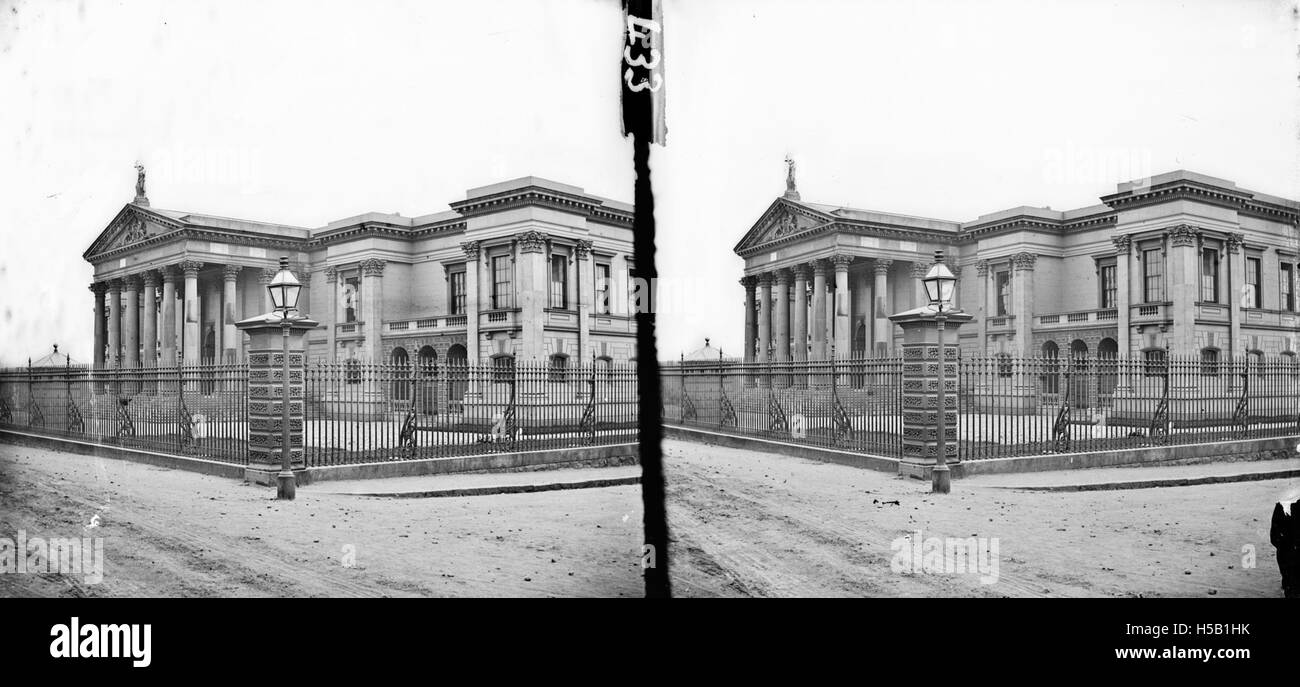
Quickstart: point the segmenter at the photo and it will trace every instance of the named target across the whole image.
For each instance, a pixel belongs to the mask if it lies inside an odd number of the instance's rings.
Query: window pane
[[[1161,302],[1165,300],[1164,291],[1163,268],[1163,261],[1160,249],[1150,249],[1143,252],[1144,296],[1144,302]]]
[[[611,273],[609,264],[597,264],[596,269],[596,308],[598,313],[605,314],[610,313],[610,307],[609,296],[611,284],[610,277]]]
[[[493,292],[493,308],[513,308],[512,268],[509,256],[499,256],[492,259],[494,277]]]
[[[1259,287],[1261,271],[1261,260],[1258,258],[1248,258],[1246,260],[1246,269],[1247,299],[1251,307],[1258,308],[1262,307],[1262,294]]]
[[[465,314],[466,300],[465,286],[466,272],[455,272],[451,274],[451,314],[456,315]]]
[[[1106,265],[1101,268],[1101,308],[1113,308],[1117,307],[1117,296],[1116,265]]]
[[[1218,251],[1211,249],[1207,249],[1202,252],[1201,283],[1201,300],[1208,302],[1218,302]]]
[[[563,255],[551,255],[551,261],[549,303],[549,307],[556,308],[567,308],[567,258]]]

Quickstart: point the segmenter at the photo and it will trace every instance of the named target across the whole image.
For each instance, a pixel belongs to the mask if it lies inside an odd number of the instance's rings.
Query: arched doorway
[[[1075,339],[1071,344],[1071,364],[1072,374],[1071,385],[1071,402],[1076,407],[1084,408],[1089,407],[1089,350],[1087,343],[1080,339]]]
[[[1055,342],[1049,340],[1042,345],[1041,351],[1043,360],[1042,391],[1046,394],[1059,394],[1060,369],[1059,362],[1059,347]]]
[[[437,369],[437,353],[431,346],[425,345],[418,352],[418,364],[417,373],[418,383],[417,412],[429,415],[437,415],[437,396],[436,391]]]
[[[407,351],[401,347],[394,348],[391,355],[392,369],[392,396],[394,401],[410,401],[410,372],[409,357]]]
[[[467,364],[467,350],[465,346],[460,344],[453,344],[447,350],[448,397],[449,403],[452,407],[459,408],[467,388],[470,371]]]
[[[1098,362],[1098,402],[1105,406],[1113,396],[1118,377],[1118,345],[1116,340],[1108,337],[1102,339],[1099,343],[1097,354]]]

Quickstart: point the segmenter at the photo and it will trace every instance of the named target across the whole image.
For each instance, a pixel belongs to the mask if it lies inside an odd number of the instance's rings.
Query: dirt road
[[[1281,597],[1279,572],[1267,532],[1274,499],[1292,484],[1281,480],[1124,491],[1065,493],[1036,493],[964,486],[958,479],[949,496],[930,496],[929,485],[880,473],[790,457],[669,440],[664,445],[671,532],[676,541],[670,552],[675,596],[1204,596]],[[922,538],[997,538],[997,581],[986,585],[978,574],[910,574],[894,572],[895,541],[920,529]],[[1254,561],[1243,556],[1253,548]]]
[[[19,529],[29,537],[105,537],[103,582],[89,585],[77,575],[0,574],[1,596],[641,596],[642,511],[639,486],[459,498],[385,499],[326,494],[302,488],[295,502],[276,502],[274,490],[222,478],[0,443],[0,536],[15,540]]]

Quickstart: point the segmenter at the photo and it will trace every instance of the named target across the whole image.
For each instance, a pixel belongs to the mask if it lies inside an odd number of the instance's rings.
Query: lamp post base
[[[294,500],[296,495],[296,479],[293,471],[280,471],[277,476],[277,499],[282,500]]]
[[[932,493],[941,493],[946,494],[951,492],[951,475],[949,467],[945,464],[940,464],[933,467],[931,471],[932,485]]]

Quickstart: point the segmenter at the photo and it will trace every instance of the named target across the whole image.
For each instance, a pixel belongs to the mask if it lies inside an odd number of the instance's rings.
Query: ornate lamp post
[[[291,326],[296,316],[301,284],[289,269],[287,257],[281,257],[279,270],[267,286],[273,305],[273,312],[280,316],[283,342],[282,403],[281,471],[277,475],[277,498],[283,500],[294,500],[296,493],[296,482],[291,463],[290,414],[290,340]]]
[[[939,354],[939,380],[937,394],[938,414],[937,435],[937,459],[932,471],[932,493],[949,493],[951,486],[950,472],[946,460],[946,352],[944,338],[945,322],[947,318],[944,309],[945,305],[951,306],[952,295],[955,287],[956,278],[945,264],[942,250],[936,250],[934,263],[922,280],[929,301],[937,310],[936,319]]]

